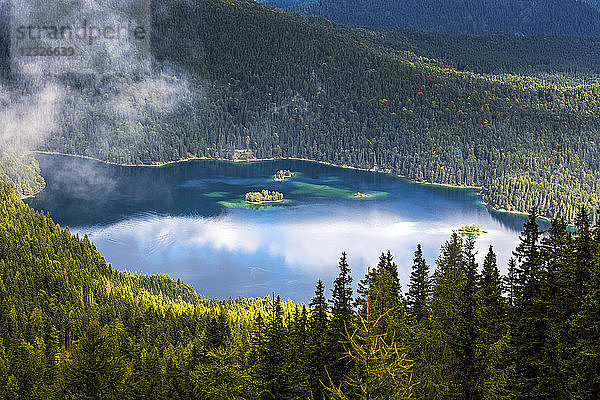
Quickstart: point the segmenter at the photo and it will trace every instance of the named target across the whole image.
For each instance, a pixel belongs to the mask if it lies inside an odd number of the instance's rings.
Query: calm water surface
[[[441,245],[454,230],[464,224],[476,224],[488,232],[477,239],[478,261],[482,260],[489,245],[493,243],[502,271],[506,270],[506,263],[518,240],[524,217],[490,211],[482,205],[476,191],[417,184],[384,174],[338,168],[310,162],[281,160],[249,163],[237,163],[213,161],[192,161],[160,167],[121,167],[73,157],[38,155],[47,190],[26,202],[36,209],[50,212],[56,222],[82,235],[86,233],[113,266],[135,272],[164,273],[192,284],[199,293],[210,297],[263,296],[275,291],[285,297],[308,302],[319,277],[329,286],[337,273],[337,262],[342,251],[346,251],[356,280],[363,276],[367,266],[375,264],[381,251],[391,250],[399,266],[403,287],[406,287],[415,247],[420,242],[428,260],[433,266]],[[282,191],[287,199],[284,205],[248,208],[242,200],[245,192],[263,189]],[[272,182],[272,176],[277,169],[288,169],[297,172],[296,177],[283,183]],[[352,195],[358,191],[369,194],[370,198],[358,199]]]

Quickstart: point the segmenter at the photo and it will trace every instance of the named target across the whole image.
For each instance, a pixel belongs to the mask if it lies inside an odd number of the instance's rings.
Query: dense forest
[[[473,240],[453,233],[441,249],[433,270],[424,259],[421,247],[417,245],[412,266],[398,266],[388,251],[355,287],[345,252],[338,261],[339,274],[328,291],[320,280],[309,305],[294,304],[273,295],[262,299],[211,300],[197,295],[191,287],[163,275],[149,276],[118,271],[108,265],[86,236],[81,238],[54,224],[49,216],[33,211],[20,200],[10,185],[0,184],[0,388],[0,399],[118,398],[203,399],[539,399],[596,399],[600,386],[597,372],[600,367],[600,228],[591,226],[585,210],[578,214],[576,232],[568,231],[564,220],[556,219],[548,230],[540,233],[533,210],[524,228],[505,277],[500,274],[492,246],[478,266]],[[412,268],[409,282],[399,282],[398,268]]]
[[[436,60],[441,64],[457,70],[474,72],[481,74],[515,74],[542,77],[549,74],[560,74],[595,77],[600,73],[600,36],[586,37],[540,35],[522,36],[499,33],[480,35],[455,35],[401,28],[359,28],[336,24],[321,18],[307,17],[310,22],[327,25],[330,29],[335,29],[341,34],[354,36],[358,40],[367,40],[381,46],[399,51],[407,51],[421,57]]]
[[[453,37],[402,34],[397,31],[348,32],[335,25],[288,14],[274,8],[247,1],[200,0],[193,2],[175,0],[153,5],[153,41],[154,71],[149,75],[91,75],[68,73],[53,77],[64,89],[57,125],[35,149],[86,155],[118,163],[149,164],[189,157],[232,158],[237,150],[248,150],[258,158],[299,157],[390,172],[420,181],[481,187],[485,202],[495,207],[523,212],[535,206],[544,217],[562,216],[573,223],[580,204],[590,209],[598,208],[600,172],[597,141],[600,85],[593,62],[584,55],[598,47],[593,39],[582,39],[572,50],[579,61],[566,61],[566,56],[550,57],[544,43],[553,39],[541,37],[507,55],[505,61],[494,61],[490,52],[478,63],[477,56],[484,47],[502,47],[506,37],[462,41],[473,45],[467,56],[451,55],[452,44],[446,44],[445,57],[437,43],[454,41]],[[6,87],[21,94],[40,92],[39,82],[8,75]],[[33,165],[20,180],[33,193],[42,181],[29,175]],[[571,46],[569,38],[556,39],[557,49]],[[531,60],[532,73],[528,76],[522,60]],[[3,173],[16,182],[15,174]],[[455,69],[463,67],[479,72]]]
[[[586,36],[600,36],[600,11],[591,4],[576,0],[409,0],[402,1],[392,0],[321,0],[302,2],[289,6],[278,0],[273,5],[310,15],[320,15],[341,24],[360,26],[377,26],[400,27],[456,34],[479,34],[501,32],[519,35],[545,34]]]

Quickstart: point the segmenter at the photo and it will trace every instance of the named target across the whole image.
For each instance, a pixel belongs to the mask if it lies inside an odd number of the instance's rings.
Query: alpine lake
[[[87,234],[109,263],[119,269],[150,274],[162,273],[192,285],[197,292],[206,297],[225,298],[241,296],[264,297],[274,292],[286,299],[308,302],[312,296],[317,279],[322,279],[329,289],[338,271],[337,264],[342,251],[346,251],[355,282],[363,277],[368,267],[376,265],[381,252],[391,250],[398,265],[402,286],[406,289],[416,245],[420,243],[433,272],[440,247],[462,225],[476,225],[486,232],[476,238],[477,260],[481,263],[490,245],[494,246],[500,268],[504,273],[526,217],[522,215],[496,212],[483,205],[477,190],[421,184],[386,174],[338,167],[306,161],[286,160],[239,162],[196,160],[170,164],[159,167],[134,167],[118,166],[76,157],[38,154],[37,158],[48,187],[36,196],[25,200],[32,208],[48,212],[58,224],[81,236]],[[284,193],[284,202],[259,205],[245,203],[245,193],[265,189]],[[293,177],[282,182],[273,181],[274,174],[281,169],[293,171]],[[357,191],[367,196],[356,196]]]

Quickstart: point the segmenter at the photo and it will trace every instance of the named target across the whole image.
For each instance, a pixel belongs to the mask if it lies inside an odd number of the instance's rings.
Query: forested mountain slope
[[[523,230],[506,278],[501,276],[491,246],[481,268],[475,260],[474,241],[454,233],[442,247],[433,275],[418,246],[409,283],[398,281],[398,267],[390,253],[381,254],[378,264],[369,270],[355,291],[345,253],[341,256],[330,296],[320,280],[309,308],[273,298],[218,301],[199,298],[191,288],[163,276],[138,276],[110,268],[87,237],[78,238],[24,204],[7,184],[0,184],[0,399],[62,399],[67,398],[148,399],[358,399],[520,398],[533,399],[594,398],[600,387],[597,377],[599,365],[600,237],[596,228],[591,228],[585,212],[578,213],[576,234],[567,232],[565,222],[556,219],[545,237],[540,234],[533,212]]]
[[[478,34],[498,32],[522,35],[540,34],[600,36],[600,12],[590,4],[577,0],[408,0],[401,1],[396,0],[319,0],[290,6],[287,9],[310,15],[320,15],[341,24],[360,26],[375,26],[400,27],[457,34]]]
[[[600,37],[579,37],[555,35],[543,35],[521,36],[500,33],[481,35],[455,35],[402,28],[361,28],[335,24],[319,17],[307,17],[311,22],[326,25],[346,35],[352,35],[359,40],[367,39],[373,43],[391,49],[402,51],[410,51],[416,55],[435,60],[454,69],[484,74],[499,74],[503,73],[538,76],[561,73],[580,76],[600,74]]]
[[[455,70],[440,62],[402,50],[401,40],[351,34],[331,24],[317,23],[257,3],[242,1],[201,0],[196,2],[176,1],[155,5],[152,42],[156,68],[151,76],[80,75],[70,74],[56,78],[64,90],[57,127],[35,148],[90,156],[121,163],[152,163],[192,156],[231,158],[235,149],[249,149],[258,157],[302,157],[344,165],[388,171],[417,180],[448,184],[483,186],[485,200],[496,207],[524,211],[536,205],[544,216],[564,215],[572,221],[578,205],[598,206],[600,165],[598,142],[600,84],[594,76],[538,73],[533,76],[509,74],[481,74]],[[35,91],[35,83],[13,80],[11,84],[19,90]],[[466,65],[475,64],[472,52]]]

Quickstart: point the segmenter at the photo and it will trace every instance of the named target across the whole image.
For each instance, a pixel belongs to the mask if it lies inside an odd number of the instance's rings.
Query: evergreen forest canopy
[[[342,24],[358,26],[375,26],[400,27],[454,34],[482,34],[500,32],[519,35],[547,34],[581,36],[600,36],[600,13],[597,0],[582,1],[576,0],[406,0],[373,0],[369,1],[351,0],[327,0],[301,1],[294,4],[279,0],[275,0],[271,3],[275,6],[309,15],[319,15]]]
[[[597,372],[600,367],[600,227],[592,227],[585,211],[578,213],[575,233],[568,232],[565,220],[555,219],[547,232],[539,232],[534,210],[525,225],[506,276],[501,275],[491,246],[481,266],[475,260],[474,241],[454,233],[442,247],[433,271],[424,259],[421,247],[417,246],[409,282],[398,281],[398,266],[389,252],[381,255],[378,264],[368,271],[355,290],[345,252],[338,262],[339,274],[328,291],[320,280],[310,305],[301,305],[278,298],[213,300],[198,296],[192,288],[161,274],[149,276],[117,271],[108,265],[86,235],[81,238],[54,224],[50,217],[27,207],[8,184],[0,184],[0,388],[0,399],[98,398],[109,399],[159,398],[164,399],[449,399],[534,399],[595,398],[600,389]]]
[[[599,201],[600,159],[598,140],[600,86],[597,75],[598,42],[592,38],[580,38],[567,54],[547,51],[549,41],[558,51],[570,47],[570,38],[544,37],[513,38],[501,35],[471,39],[398,30],[369,30],[344,28],[320,19],[301,17],[249,1],[198,0],[193,2],[175,0],[153,5],[153,51],[155,69],[150,76],[90,75],[67,73],[54,77],[63,90],[57,125],[35,149],[90,156],[108,161],[129,164],[151,164],[191,157],[231,158],[245,149],[259,158],[298,157],[390,172],[419,181],[481,187],[485,202],[500,209],[523,212],[535,206],[544,217],[562,217],[573,223],[580,205],[596,210]],[[4,149],[0,158],[1,178],[19,185],[23,194],[34,193],[44,186],[34,161]],[[33,93],[40,83],[9,74],[6,61],[3,88],[12,93]],[[464,53],[454,54],[455,42],[464,44]],[[493,56],[499,47],[504,49],[500,59]],[[512,52],[505,43],[520,43]],[[3,99],[3,107],[12,105]]]

